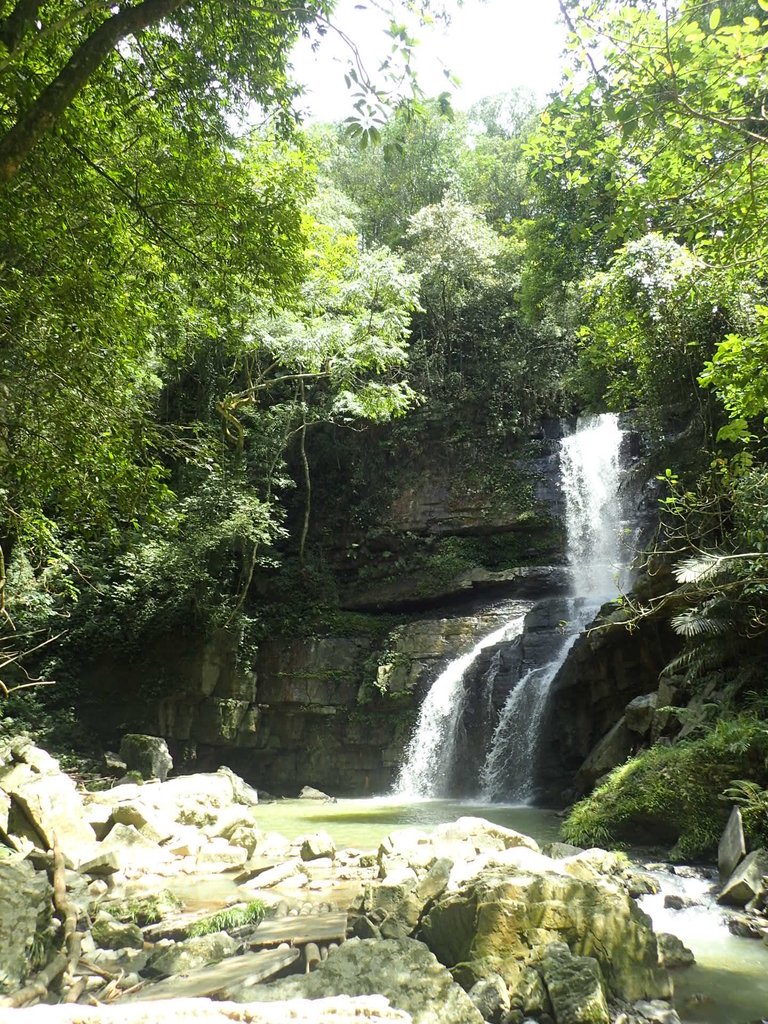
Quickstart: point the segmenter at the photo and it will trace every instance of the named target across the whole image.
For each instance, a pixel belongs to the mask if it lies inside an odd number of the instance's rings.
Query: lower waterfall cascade
[[[457,730],[460,723],[464,704],[463,678],[466,671],[486,648],[518,636],[522,630],[526,607],[514,615],[499,628],[481,639],[470,651],[452,661],[433,683],[420,709],[419,716],[395,785],[394,794],[408,798],[424,798],[442,795],[442,785],[455,751]]]
[[[593,620],[601,605],[619,593],[622,558],[623,511],[620,489],[621,476],[620,453],[623,434],[614,413],[580,419],[574,432],[561,439],[559,457],[561,486],[564,502],[570,591],[558,629],[561,635],[549,660],[543,664],[522,664],[518,681],[509,692],[494,727],[477,786],[484,800],[526,804],[534,796],[536,755],[541,724],[551,684],[580,633]],[[433,683],[423,703],[393,791],[401,797],[426,798],[446,796],[468,694],[464,677],[483,651],[498,644],[521,642],[527,613],[522,610],[464,654],[450,663]]]

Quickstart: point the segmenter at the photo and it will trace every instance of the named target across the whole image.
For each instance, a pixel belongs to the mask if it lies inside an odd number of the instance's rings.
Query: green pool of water
[[[375,848],[389,833],[398,828],[415,827],[428,831],[438,825],[465,816],[480,817],[531,836],[541,844],[558,840],[560,819],[554,812],[530,807],[461,802],[450,800],[404,801],[396,797],[340,800],[335,803],[304,800],[287,800],[258,806],[258,824],[264,831],[275,831],[291,839],[313,831],[324,830],[332,836],[338,847]]]

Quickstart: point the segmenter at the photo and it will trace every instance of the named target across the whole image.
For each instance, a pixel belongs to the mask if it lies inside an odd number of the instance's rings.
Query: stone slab
[[[257,984],[268,979],[296,961],[300,955],[299,949],[292,949],[263,951],[236,956],[183,974],[178,974],[162,982],[148,986],[142,991],[127,997],[122,1002],[175,999],[181,997],[209,996],[236,986]]]
[[[721,883],[727,882],[747,853],[741,811],[738,806],[734,806],[732,810],[718,847],[718,868]]]
[[[744,906],[765,890],[761,879],[768,874],[768,850],[758,849],[748,854],[730,877],[718,897],[718,902],[730,905]]]

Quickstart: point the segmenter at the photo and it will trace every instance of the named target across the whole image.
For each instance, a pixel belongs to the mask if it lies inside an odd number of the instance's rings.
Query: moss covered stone
[[[648,845],[672,846],[670,857],[674,860],[692,860],[714,856],[727,817],[728,805],[721,796],[735,779],[753,779],[765,785],[768,731],[756,717],[741,716],[718,724],[701,738],[684,740],[673,746],[655,746],[617,767],[593,793],[573,808],[562,827],[565,840],[581,846],[614,844],[623,841]]]

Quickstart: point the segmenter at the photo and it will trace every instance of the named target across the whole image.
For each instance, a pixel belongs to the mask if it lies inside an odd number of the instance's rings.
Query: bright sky
[[[417,35],[420,41],[416,60],[420,82],[427,95],[437,95],[447,89],[444,66],[461,79],[461,88],[453,95],[453,106],[464,110],[478,99],[517,87],[528,87],[543,101],[559,84],[565,30],[558,20],[558,0],[465,0],[465,6],[454,13],[451,26],[446,30],[442,25],[420,29]],[[342,77],[350,52],[339,39],[330,34],[322,40],[318,53],[313,54],[308,43],[303,40],[293,53],[294,76],[307,87],[307,93],[300,105],[312,119],[334,121],[350,115],[350,99]],[[371,75],[386,51],[387,41],[382,32],[382,22],[372,11],[355,9],[363,0],[339,0],[333,20],[356,44]]]

